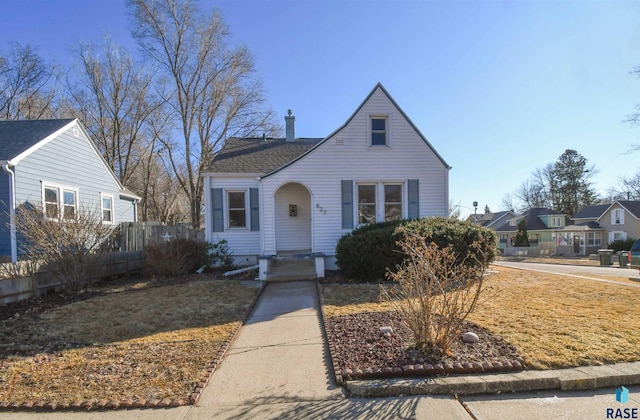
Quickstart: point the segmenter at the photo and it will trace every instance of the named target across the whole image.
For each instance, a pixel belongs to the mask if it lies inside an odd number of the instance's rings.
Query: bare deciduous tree
[[[50,118],[55,115],[55,101],[57,97],[57,77],[55,67],[45,62],[29,44],[23,45],[13,42],[8,50],[0,52],[0,119],[8,120]]]
[[[191,0],[128,0],[135,24],[133,34],[147,57],[157,64],[161,75],[169,79],[174,88],[166,98],[175,112],[180,141],[164,139],[165,151],[172,170],[181,188],[189,200],[191,221],[194,227],[200,227],[203,196],[203,180],[199,174],[211,161],[215,152],[227,137],[254,135],[259,132],[266,132],[272,135],[276,129],[271,111],[264,108],[264,91],[255,74],[252,57],[246,48],[230,46],[229,41],[229,31],[218,11],[207,13],[197,8]]]
[[[107,37],[100,49],[88,44],[81,45],[75,50],[80,60],[80,67],[75,76],[67,82],[69,96],[76,111],[94,140],[108,164],[122,183],[128,184],[146,152],[153,148],[153,140],[146,135],[144,128],[151,115],[162,107],[163,100],[156,95],[152,85],[152,75],[144,70],[142,66],[135,63],[129,53],[124,49],[116,45]]]

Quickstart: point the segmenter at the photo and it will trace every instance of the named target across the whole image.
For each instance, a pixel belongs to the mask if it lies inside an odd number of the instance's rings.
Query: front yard
[[[560,368],[623,362],[640,360],[640,313],[635,310],[640,299],[640,288],[596,282],[558,275],[546,274],[494,266],[496,271],[486,279],[482,302],[468,319],[515,346],[529,368],[538,369]],[[379,286],[374,284],[331,284],[322,286],[325,314],[329,320],[342,315],[386,311],[390,309],[389,304],[379,302]]]
[[[13,307],[22,309],[13,314],[7,313],[10,306],[3,308],[4,317],[0,317],[0,404],[19,404],[29,401],[39,404],[50,403],[65,407],[80,401],[115,401],[132,405],[144,401],[172,401],[173,405],[188,403],[192,393],[206,374],[215,356],[241,322],[259,290],[259,284],[252,282],[214,280],[204,275],[179,280],[174,284],[162,284],[144,279],[127,281],[120,287],[109,286],[95,290],[91,298],[51,307],[46,298],[38,305],[25,303]]]

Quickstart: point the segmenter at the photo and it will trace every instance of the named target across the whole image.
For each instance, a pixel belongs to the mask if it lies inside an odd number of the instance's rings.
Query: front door
[[[289,183],[280,187],[276,192],[274,198],[275,203],[276,251],[311,251],[311,197],[309,192],[306,187],[298,183]]]
[[[580,236],[578,235],[574,235],[573,240],[573,249],[574,253],[579,254],[580,252]]]

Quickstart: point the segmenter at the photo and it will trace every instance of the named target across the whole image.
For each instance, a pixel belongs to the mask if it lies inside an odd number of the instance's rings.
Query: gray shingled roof
[[[0,121],[0,160],[11,160],[56,131],[73,121],[73,119],[56,119],[54,120],[31,120],[9,121]]]
[[[539,217],[542,216],[552,215],[555,216],[564,216],[564,213],[549,209],[543,208],[532,208],[526,212],[522,215],[525,220],[526,228],[528,231],[535,230],[540,230],[553,229],[546,226]],[[517,226],[510,226],[508,223],[496,229],[496,232],[506,232],[517,231]]]
[[[626,201],[618,200],[617,203],[618,203],[626,209],[633,215],[637,218],[640,218],[640,201]]]
[[[222,148],[215,156],[208,169],[209,172],[220,173],[256,173],[265,174],[284,166],[310,149],[323,139],[317,138],[302,138],[288,143],[282,138],[275,139],[249,138],[228,138]]]
[[[612,204],[602,204],[600,205],[592,205],[586,206],[581,209],[574,215],[572,219],[591,218],[596,219],[600,217]]]

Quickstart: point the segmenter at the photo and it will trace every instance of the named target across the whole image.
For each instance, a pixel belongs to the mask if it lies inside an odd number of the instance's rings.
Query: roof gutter
[[[9,205],[10,227],[10,236],[11,258],[11,262],[17,262],[17,240],[15,218],[16,205],[15,184],[15,174],[11,168],[16,166],[12,162],[7,160],[8,161],[1,161],[3,170],[9,175]]]

